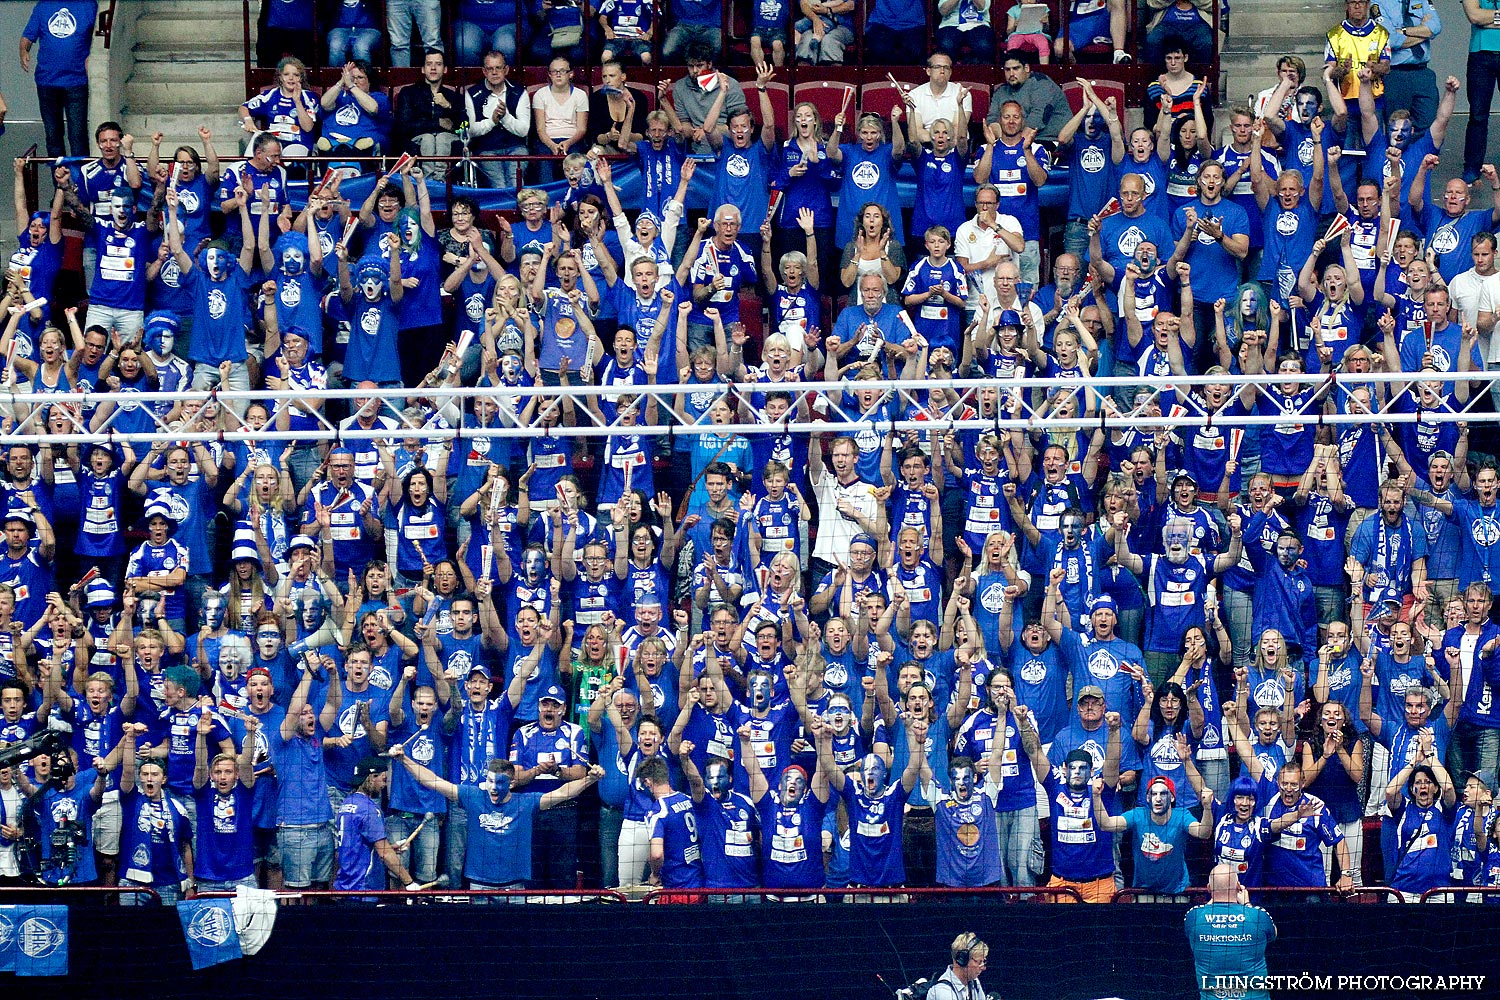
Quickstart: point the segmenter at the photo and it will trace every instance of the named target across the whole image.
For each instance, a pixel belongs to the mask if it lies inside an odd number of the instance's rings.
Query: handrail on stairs
[[[105,48],[109,49],[111,44],[115,10],[116,0],[108,0],[107,6],[99,11],[96,24],[96,35],[103,38]]]

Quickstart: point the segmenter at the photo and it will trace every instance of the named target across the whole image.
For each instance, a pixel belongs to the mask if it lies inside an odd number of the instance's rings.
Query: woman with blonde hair
[[[773,189],[783,193],[778,216],[773,217],[773,256],[778,260],[787,252],[804,249],[806,238],[793,221],[800,218],[802,208],[810,210],[820,273],[826,276],[835,272],[836,254],[834,236],[835,213],[830,192],[833,169],[828,156],[821,117],[816,107],[807,101],[795,105],[792,114],[792,134],[779,148],[776,176],[772,183]]]

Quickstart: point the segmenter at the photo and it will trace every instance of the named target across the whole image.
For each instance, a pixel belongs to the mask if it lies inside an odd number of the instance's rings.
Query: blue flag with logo
[[[243,954],[233,911],[233,899],[194,899],[179,901],[177,909],[194,969],[199,970],[238,958]]]
[[[16,935],[18,924],[16,911],[21,907],[11,906],[0,906],[0,973],[13,973],[15,969]]]
[[[66,905],[46,906],[0,906],[0,972],[13,972],[21,976],[60,976],[68,974],[68,922]]]

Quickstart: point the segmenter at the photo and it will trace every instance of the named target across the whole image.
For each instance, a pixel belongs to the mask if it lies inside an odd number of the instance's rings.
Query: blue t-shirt
[[[1259,907],[1236,903],[1206,903],[1189,910],[1184,919],[1186,934],[1194,956],[1195,973],[1200,984],[1199,1000],[1214,1000],[1226,994],[1209,986],[1220,976],[1249,977],[1267,975],[1266,946],[1276,938],[1276,928],[1269,914]],[[1234,993],[1241,1000],[1269,1000],[1270,992],[1260,989]]]
[[[379,805],[362,792],[355,792],[345,799],[337,814],[334,833],[337,846],[337,871],[333,884],[335,890],[380,890],[386,887],[385,866],[374,846],[386,838],[385,826]]]
[[[98,0],[38,0],[23,32],[23,37],[41,45],[32,51],[35,62],[35,82],[38,87],[73,88],[87,88],[86,60],[91,50],[93,30],[98,14]]]
[[[836,244],[841,246],[853,239],[860,213],[867,203],[889,206],[901,204],[896,189],[896,168],[890,143],[881,143],[875,150],[867,152],[860,143],[843,143],[838,147],[842,157],[840,164],[841,180],[834,236]]]
[[[1233,256],[1219,240],[1200,230],[1189,247],[1187,259],[1192,268],[1191,276],[1195,301],[1211,303],[1221,298],[1234,302],[1240,274],[1239,259]],[[1191,207],[1200,219],[1217,219],[1225,236],[1248,235],[1250,225],[1244,209],[1225,198],[1212,205],[1206,205],[1200,198],[1176,209],[1172,217],[1173,236],[1180,238],[1186,230],[1186,210]]]
[[[821,837],[823,816],[829,804],[821,801],[809,790],[796,807],[783,807],[776,791],[766,791],[757,804],[761,817],[764,872],[763,882],[767,888],[821,888],[825,882]]]
[[[125,310],[143,310],[147,284],[146,276],[151,242],[144,222],[132,223],[122,232],[110,221],[96,223],[88,238],[97,255],[94,274],[89,289],[92,305]]]
[[[1086,882],[1108,877],[1113,872],[1112,837],[1100,833],[1094,813],[1091,788],[1086,787],[1077,793],[1070,789],[1052,773],[1048,775],[1044,783],[1051,813],[1051,842],[1052,872],[1067,881]],[[1106,788],[1105,799],[1113,794]]]
[[[493,886],[528,881],[531,877],[531,845],[533,824],[540,809],[541,795],[511,793],[503,802],[495,803],[487,790],[465,785],[458,788],[458,802],[466,811],[468,830],[464,875],[471,881]]]
[[[181,845],[191,841],[192,832],[184,807],[166,793],[154,801],[138,788],[121,792],[120,874],[124,878],[139,884],[177,886],[187,874],[182,868]]]
[[[1108,132],[1102,129],[1092,139],[1079,130],[1070,144],[1070,161],[1068,214],[1070,218],[1087,219],[1099,211],[1113,195],[1112,141]]]
[[[195,874],[201,881],[228,882],[251,877],[254,872],[253,827],[254,791],[237,782],[227,795],[221,795],[211,782],[194,791],[198,822],[198,835],[194,854]]]
[[[279,729],[269,735],[269,743],[278,781],[277,826],[303,826],[327,822],[332,819],[332,807],[327,792],[328,779],[324,765],[321,733],[314,737],[306,737],[299,732],[289,740],[283,739]]]
[[[1194,819],[1187,808],[1173,808],[1164,823],[1156,823],[1148,806],[1137,806],[1126,814],[1127,831],[1133,838],[1135,864],[1134,887],[1165,893],[1179,893],[1186,890],[1188,882],[1186,855],[1190,835],[1188,829]]]
[[[247,294],[252,282],[250,275],[240,268],[237,262],[230,262],[227,277],[222,281],[215,281],[210,278],[204,265],[198,264],[187,274],[186,283],[193,300],[193,331],[188,352],[188,361],[215,367],[223,361],[242,362],[247,359],[246,332],[251,323]]]
[[[655,810],[647,816],[648,836],[651,840],[661,839],[663,843],[663,865],[661,871],[661,884],[668,888],[696,888],[704,886],[704,870],[694,803],[690,797],[680,792],[675,792],[657,802]]]
[[[705,886],[713,888],[738,888],[751,887],[759,884],[759,861],[753,841],[760,828],[760,816],[754,804],[742,792],[731,792],[725,801],[707,794],[696,807]]]
[[[846,775],[844,787],[840,790],[849,816],[850,846],[848,875],[850,883],[871,886],[898,886],[904,884],[905,874],[902,846],[902,826],[908,793],[899,779],[873,796],[867,793],[862,777]]]

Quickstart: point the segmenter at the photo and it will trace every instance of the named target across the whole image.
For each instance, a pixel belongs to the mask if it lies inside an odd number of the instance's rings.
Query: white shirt
[[[998,235],[1001,229],[1021,236],[1022,230],[1019,220],[1012,216],[1004,214],[996,214],[996,227],[989,229],[980,226],[976,218],[968,220],[960,225],[955,235],[953,255],[971,262],[984,260],[996,254],[1005,257],[1013,256],[1010,248]],[[965,272],[969,278],[969,301],[972,306],[975,302],[975,294],[983,294],[992,305],[996,300],[993,282],[994,267],[978,270],[966,265]]]
[[[8,788],[0,789],[0,797],[3,797],[5,822],[7,826],[23,827],[22,810],[25,802],[18,788],[13,785]],[[15,856],[15,845],[0,848],[0,877],[14,878],[21,874]]]
[[[819,512],[819,523],[813,556],[831,564],[837,559],[847,560],[853,537],[864,530],[857,521],[845,517],[836,509],[840,499],[848,501],[862,517],[873,521],[876,515],[876,502],[873,486],[858,479],[846,485],[840,484],[831,467],[825,467],[821,478],[813,484]]]
[[[532,96],[533,111],[542,110],[544,114],[544,130],[547,137],[555,142],[570,138],[578,131],[577,116],[579,112],[587,114],[588,106],[587,94],[582,90],[574,86],[565,97],[560,98],[553,94],[550,87],[541,87]]]
[[[1460,313],[1463,323],[1473,326],[1477,326],[1477,317],[1480,312],[1495,312],[1500,299],[1500,271],[1483,277],[1471,268],[1455,276],[1449,284],[1449,289],[1452,306]],[[1485,334],[1481,334],[1480,354],[1488,363],[1500,362],[1500,342]]]
[[[959,114],[958,86],[951,81],[941,96],[935,95],[930,84],[913,88],[910,93],[913,107],[919,115],[924,128],[930,130],[931,124],[939,119],[945,119],[953,123]],[[972,119],[972,95],[966,92],[962,101],[962,106],[965,113]]]

